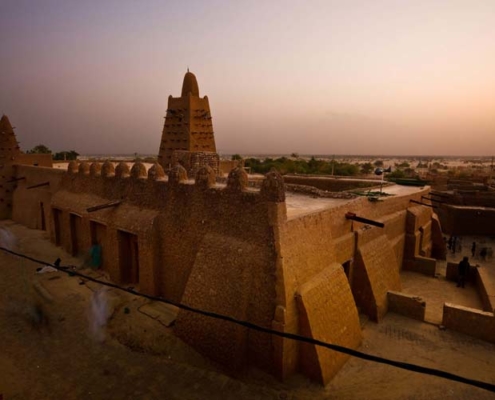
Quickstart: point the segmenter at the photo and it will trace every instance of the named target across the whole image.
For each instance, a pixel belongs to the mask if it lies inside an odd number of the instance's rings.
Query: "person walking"
[[[457,287],[459,287],[464,288],[466,276],[470,268],[470,265],[468,261],[468,257],[466,255],[458,265],[458,280]]]
[[[472,256],[474,259],[475,255],[476,247],[476,242],[473,242],[472,245],[471,250]]]

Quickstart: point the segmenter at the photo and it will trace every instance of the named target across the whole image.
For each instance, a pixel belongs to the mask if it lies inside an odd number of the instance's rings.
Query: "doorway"
[[[120,275],[123,283],[134,284],[139,284],[139,256],[138,239],[137,235],[127,232],[118,230],[119,253]]]
[[[82,229],[82,218],[78,215],[70,213],[70,222],[71,244],[71,252],[73,256],[77,256],[80,250],[79,245],[79,238],[81,237]]]
[[[55,242],[56,246],[60,246],[61,242],[61,228],[60,224],[61,214],[61,210],[53,208],[52,211],[53,218],[54,224]]]

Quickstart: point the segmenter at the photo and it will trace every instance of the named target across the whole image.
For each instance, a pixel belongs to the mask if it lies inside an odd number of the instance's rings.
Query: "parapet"
[[[142,163],[134,163],[131,169],[127,162],[122,162],[117,165],[107,160],[103,164],[95,162],[90,165],[86,162],[78,163],[74,161],[69,164],[66,177],[71,179],[62,179],[62,187],[70,192],[79,193],[84,193],[110,199],[125,199],[133,204],[154,209],[160,209],[170,201],[180,201],[187,207],[191,199],[196,199],[200,202],[216,202],[235,205],[239,202],[245,204],[260,205],[267,202],[281,204],[285,202],[285,192],[283,182],[279,173],[272,170],[261,184],[262,189],[248,188],[248,177],[245,171],[240,167],[233,169],[230,173],[226,184],[217,184],[217,178],[214,169],[206,165],[199,169],[194,179],[188,179],[188,173],[182,165],[177,164],[169,171],[168,180],[162,167],[156,163],[146,171],[146,166]],[[194,197],[202,193],[201,197]],[[246,209],[241,206],[239,210]]]
[[[68,170],[67,170],[69,175],[74,175],[78,173],[79,171],[79,167],[77,161],[70,161],[68,165]]]
[[[102,167],[100,163],[96,162],[93,162],[90,167],[90,176],[96,177],[97,176],[101,176],[101,171]]]
[[[78,171],[80,175],[90,175],[90,165],[86,162],[81,162],[79,165]]]
[[[209,166],[205,166],[201,168],[197,171],[195,183],[195,185],[201,189],[208,189],[214,187],[216,183],[216,174],[214,170],[210,167]]]
[[[168,180],[171,185],[175,185],[188,179],[187,172],[184,167],[183,167],[179,164],[177,164],[169,171]]]
[[[247,188],[248,184],[248,178],[247,174],[244,169],[240,167],[236,167],[229,173],[227,181],[227,190],[234,192],[242,192]]]
[[[124,162],[120,162],[115,169],[115,177],[120,178],[126,178],[130,176],[130,170],[128,165]]]
[[[115,168],[112,162],[111,162],[107,160],[107,161],[104,162],[101,168],[101,176],[106,177],[111,177],[115,176]]]
[[[285,186],[284,181],[280,173],[276,170],[272,169],[266,176],[262,183],[261,190],[261,196],[269,201],[276,202],[285,202]]]
[[[132,166],[130,174],[133,179],[146,179],[147,175],[146,168],[143,163],[139,162],[137,162]]]
[[[148,171],[148,179],[156,181],[161,181],[165,180],[166,175],[161,165],[157,163],[153,164]]]

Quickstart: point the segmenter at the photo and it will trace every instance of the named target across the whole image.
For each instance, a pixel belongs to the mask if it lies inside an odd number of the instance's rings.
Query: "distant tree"
[[[55,154],[53,157],[54,160],[76,160],[79,155],[80,154],[73,150],[69,150],[71,151],[64,151],[55,153]]]
[[[308,161],[302,159],[298,159],[283,157],[275,159],[267,158],[262,161],[260,159],[252,158],[245,159],[245,166],[250,168],[252,172],[263,174],[269,172],[273,167],[282,174],[290,173],[305,174],[313,174],[328,175],[333,172],[337,175],[351,176],[359,174],[359,164],[340,163],[333,160],[329,162],[323,160],[319,160],[313,157]]]
[[[384,164],[382,160],[377,160],[374,162],[374,166],[377,167],[382,167]]]
[[[373,170],[374,168],[372,164],[368,162],[361,165],[361,173],[366,174],[370,174]]]
[[[387,175],[387,178],[404,178],[406,177],[406,173],[404,171],[397,169]]]
[[[410,166],[411,165],[407,162],[403,162],[399,164],[396,166],[399,168],[409,168]]]
[[[335,169],[334,171],[335,175],[346,176],[354,176],[359,174],[359,166],[355,164],[343,163],[336,163],[335,165]]]
[[[294,158],[299,158],[299,154],[295,152],[293,152],[292,154],[291,152],[291,157]]]
[[[448,166],[446,165],[444,165],[438,162],[435,162],[430,166],[436,169],[448,169]]]
[[[241,155],[237,154],[233,154],[235,155],[232,155],[231,160],[235,161],[236,160],[242,160],[242,159]]]
[[[48,147],[42,144],[39,144],[32,149],[26,152],[29,154],[51,154],[52,152]]]
[[[318,171],[320,164],[320,160],[315,160],[317,159],[313,156],[312,156],[308,163],[309,172],[311,173],[315,173]]]

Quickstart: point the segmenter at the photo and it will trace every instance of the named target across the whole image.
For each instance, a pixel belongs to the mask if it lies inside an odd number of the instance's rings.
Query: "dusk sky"
[[[223,153],[377,154],[420,155],[493,155],[495,151],[495,0],[444,0],[266,1],[108,0],[103,1],[39,0],[0,0],[0,112],[9,116],[24,151],[42,143],[56,151],[73,149],[83,154],[126,153],[156,154],[159,147],[168,95],[180,96],[182,80],[188,66],[197,77],[201,96],[209,96],[218,152]]]

